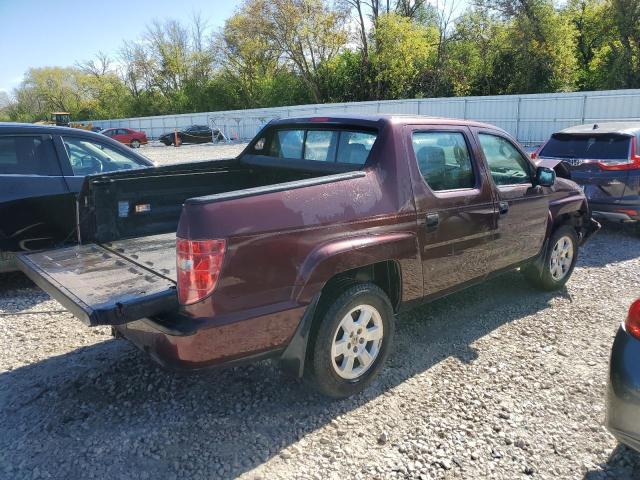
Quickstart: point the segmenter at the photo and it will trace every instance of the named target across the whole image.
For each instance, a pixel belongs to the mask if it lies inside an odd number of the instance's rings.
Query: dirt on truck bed
[[[581,251],[576,270],[565,291],[544,294],[531,289],[517,271],[398,317],[396,346],[387,367],[363,395],[332,403],[282,375],[269,362],[188,376],[166,373],[126,341],[113,339],[107,327],[87,328],[18,273],[0,277],[0,478],[205,478],[352,478],[631,479],[640,477],[640,455],[616,443],[603,425],[608,358],[614,334],[631,301],[638,296],[640,236],[624,229],[607,226]]]

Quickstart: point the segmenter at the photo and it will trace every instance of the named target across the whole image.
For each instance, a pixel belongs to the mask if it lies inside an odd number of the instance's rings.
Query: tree
[[[622,79],[622,88],[633,88],[640,87],[640,3],[636,0],[612,0],[615,22],[617,27],[618,39],[621,49],[618,49],[618,55],[620,59],[620,63],[626,66],[626,68],[621,69]]]
[[[22,84],[12,93],[9,102],[3,96],[0,117],[28,121],[46,117],[51,110],[69,110],[76,119],[147,115],[301,104],[395,98],[547,92],[584,89],[640,87],[640,2],[636,0],[475,0],[458,16],[460,0],[246,0],[218,32],[212,33],[204,17],[196,13],[188,23],[169,20],[151,22],[140,39],[125,41],[114,60],[100,51],[93,59],[65,68],[29,69]]]
[[[281,53],[282,57],[290,63],[306,84],[315,102],[320,103],[325,100],[325,90],[323,68],[345,47],[348,36],[346,12],[329,8],[327,4],[321,0],[272,0],[261,2],[262,17],[265,21],[258,32]]]
[[[241,10],[227,20],[221,33],[218,37],[216,49],[218,59],[223,69],[223,76],[236,87],[242,108],[246,108],[250,105],[261,105],[263,101],[264,88],[269,79],[277,75],[281,68],[280,61],[281,53],[273,44],[266,34],[256,35],[256,32],[264,32],[268,27],[262,17],[265,6],[264,2],[259,1],[246,3]]]
[[[597,49],[590,64],[590,84],[598,88],[640,88],[640,4],[635,0],[607,0],[604,9],[612,21],[612,25],[603,27],[611,34],[610,38]]]
[[[485,10],[479,9],[470,9],[457,20],[450,43],[448,60],[446,65],[447,73],[453,95],[489,95],[497,93],[493,81],[493,72],[497,57],[505,46],[507,35],[505,24]]]
[[[121,68],[120,75],[132,94],[136,111],[144,109],[146,114],[156,110],[178,112],[200,111],[207,102],[205,91],[214,72],[214,48],[209,40],[207,24],[199,14],[194,14],[190,23],[186,25],[175,20],[155,21],[148,25],[142,39],[123,43],[119,53]]]
[[[574,53],[575,31],[567,19],[556,11],[551,0],[478,0],[479,8],[487,12],[496,11],[506,23],[507,27],[503,47],[499,49],[499,54],[493,63],[493,72],[491,80],[497,93],[531,93],[555,91],[568,91],[574,88],[576,81],[576,61]]]
[[[376,50],[372,57],[372,65],[375,72],[376,80],[380,82],[379,98],[404,98],[409,97],[416,93],[415,87],[420,76],[424,71],[433,68],[437,52],[438,34],[437,29],[417,24],[406,17],[391,13],[380,16],[373,36],[376,46]]]
[[[586,90],[598,87],[599,81],[597,72],[594,72],[595,60],[601,50],[615,40],[615,25],[614,20],[610,14],[610,7],[605,0],[570,0],[562,12],[573,26],[575,30],[575,54],[577,66],[577,72],[576,85],[578,89]]]
[[[9,95],[6,91],[0,91],[0,121],[11,121],[10,109],[12,105],[12,102]]]

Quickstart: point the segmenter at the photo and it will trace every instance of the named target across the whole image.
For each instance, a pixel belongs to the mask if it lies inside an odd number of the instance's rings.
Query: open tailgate
[[[77,317],[90,326],[123,324],[142,318],[177,310],[178,305],[175,281],[163,275],[100,245],[88,244],[41,252],[21,254],[17,257],[18,267],[41,288],[58,301]]]

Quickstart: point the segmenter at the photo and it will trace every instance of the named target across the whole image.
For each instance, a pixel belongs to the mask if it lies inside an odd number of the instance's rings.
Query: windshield
[[[597,160],[626,160],[629,156],[631,137],[617,134],[583,135],[562,134],[558,133],[553,135],[538,155],[542,157],[592,159]]]
[[[63,141],[68,154],[72,169],[75,175],[81,176],[98,173],[104,173],[112,171],[133,169],[147,167],[133,157],[128,156],[110,146],[90,140],[82,138],[64,137]]]

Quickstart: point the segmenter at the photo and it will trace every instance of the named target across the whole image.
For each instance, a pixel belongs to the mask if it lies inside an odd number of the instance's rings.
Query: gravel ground
[[[616,328],[638,291],[640,238],[624,230],[610,228],[594,238],[581,253],[578,267],[566,290],[555,294],[532,291],[517,271],[398,317],[396,349],[380,378],[363,395],[330,403],[281,373],[269,362],[188,376],[168,373],[157,367],[126,341],[112,339],[107,328],[86,328],[18,273],[0,278],[0,476],[9,479],[34,478],[210,478],[239,476],[244,479],[299,478],[337,479],[342,478],[586,478],[640,478],[640,456],[616,443],[603,426],[605,384],[609,351]]]
[[[216,143],[198,144],[194,145],[188,144],[183,145],[177,148],[172,146],[166,146],[159,142],[155,141],[140,147],[136,152],[145,156],[160,165],[183,162],[207,160],[222,158],[236,157],[246,145],[246,143]]]
[[[582,250],[577,269],[566,290],[555,294],[533,291],[516,271],[398,317],[396,349],[378,380],[364,393],[354,398],[331,403],[278,371],[270,362],[186,376],[163,371],[127,342],[111,338],[108,328],[86,328],[21,274],[0,275],[0,478],[111,479],[312,478],[325,480],[351,478],[403,478],[442,479],[466,478],[516,479],[520,478],[623,479],[640,478],[640,455],[616,443],[603,426],[608,356],[613,336],[631,301],[640,295],[640,236],[622,228],[607,227]],[[236,155],[243,145],[214,145],[173,147],[143,147],[140,152],[162,163]]]

